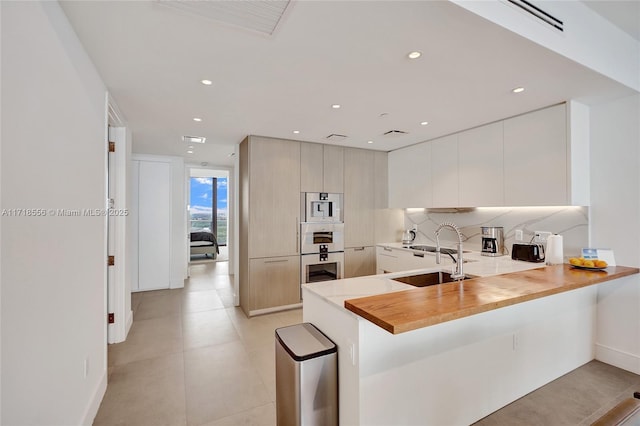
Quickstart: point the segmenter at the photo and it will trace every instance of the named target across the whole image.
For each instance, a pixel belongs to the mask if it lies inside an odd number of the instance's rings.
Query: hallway
[[[182,289],[133,293],[132,298],[134,322],[126,342],[108,346],[109,374],[108,388],[93,425],[171,425],[236,425],[240,424],[275,425],[275,383],[274,330],[279,327],[302,322],[301,310],[289,311],[248,319],[240,309],[233,307],[232,283],[233,277],[228,275],[228,262],[209,262],[191,265],[191,277]]]

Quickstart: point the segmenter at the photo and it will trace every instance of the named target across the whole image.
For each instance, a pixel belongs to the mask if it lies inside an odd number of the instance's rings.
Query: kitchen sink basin
[[[401,277],[393,278],[393,280],[407,284],[417,287],[422,287],[458,281],[451,278],[451,273],[443,271],[434,272],[414,275]],[[466,274],[464,279],[471,279],[475,277]]]

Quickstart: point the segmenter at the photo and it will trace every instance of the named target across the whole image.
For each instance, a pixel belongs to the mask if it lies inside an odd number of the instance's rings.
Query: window
[[[195,232],[202,231],[211,232],[215,235],[219,245],[224,247],[227,243],[227,225],[228,221],[227,194],[227,177],[192,177],[190,181],[190,206],[189,210],[190,218],[190,231]]]

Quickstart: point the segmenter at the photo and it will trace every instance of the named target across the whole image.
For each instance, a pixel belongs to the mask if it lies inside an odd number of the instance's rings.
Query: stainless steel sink
[[[401,277],[393,278],[393,280],[414,286],[419,287],[423,287],[446,283],[458,281],[452,279],[450,272],[440,271],[428,273],[413,275]],[[470,279],[474,278],[474,276],[466,275],[464,279]]]

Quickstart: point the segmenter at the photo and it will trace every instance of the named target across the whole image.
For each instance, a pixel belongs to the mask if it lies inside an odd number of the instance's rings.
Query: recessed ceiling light
[[[427,121],[424,121],[420,123],[422,126],[425,126],[429,124]]]
[[[203,79],[202,81],[201,79],[201,83],[204,85],[208,85],[206,86],[212,85],[212,81],[207,79]]]
[[[341,108],[341,105],[339,104],[333,104],[332,107],[333,109],[337,109]]]
[[[409,59],[416,59],[420,57],[421,56],[421,52],[417,51],[412,51],[407,55]]]
[[[199,122],[202,122],[202,118],[196,117],[195,118],[194,116],[193,121]]]
[[[520,93],[524,91],[525,89],[522,87],[517,87],[512,90],[513,93]]]
[[[192,150],[188,150],[187,153],[189,154],[193,154],[194,151]]]
[[[188,149],[190,149],[190,150],[194,148],[191,144],[190,146],[189,144]]]
[[[193,136],[183,136],[182,138],[184,142],[189,143],[197,143],[204,144],[206,140],[206,138],[205,137]]]
[[[298,130],[294,130],[293,132],[294,134],[298,134],[301,132]]]
[[[373,144],[373,141],[370,140],[366,142],[369,144]]]

